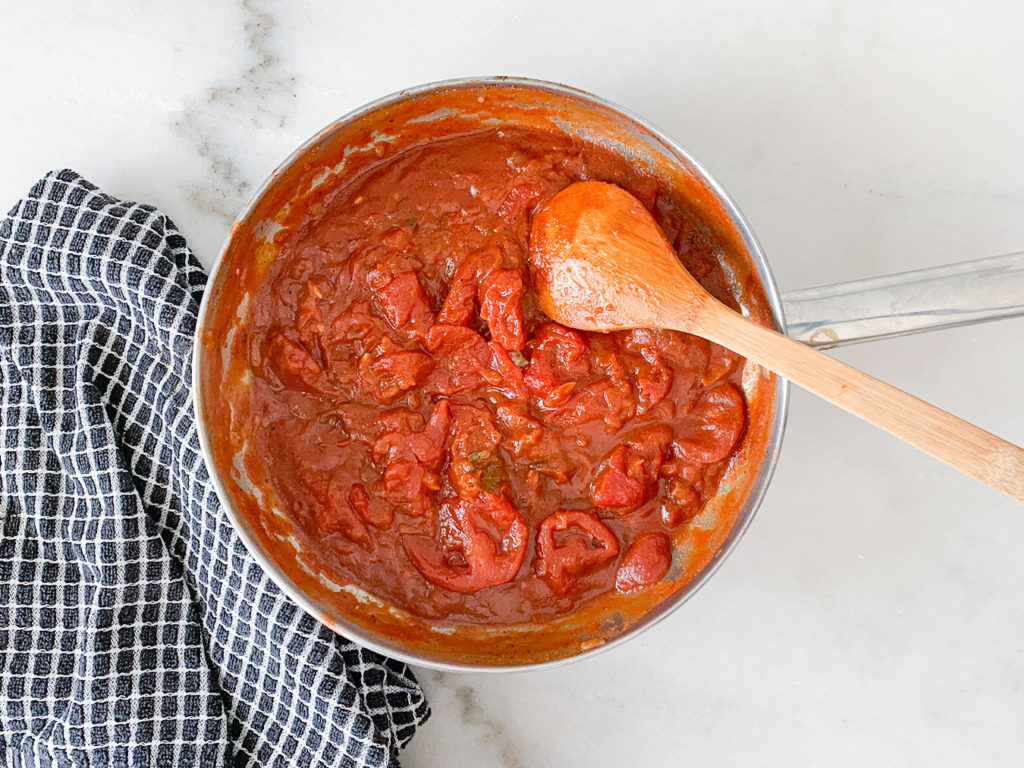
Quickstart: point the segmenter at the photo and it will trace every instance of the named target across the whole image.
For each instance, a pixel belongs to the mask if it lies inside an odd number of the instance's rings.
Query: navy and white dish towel
[[[6,766],[201,768],[225,766],[398,766],[397,752],[429,714],[426,699],[406,665],[383,658],[332,633],[285,597],[250,557],[218,503],[199,450],[190,391],[192,337],[206,275],[169,219],[151,206],[123,202],[102,193],[72,171],[48,173],[0,223],[0,684],[0,753]]]

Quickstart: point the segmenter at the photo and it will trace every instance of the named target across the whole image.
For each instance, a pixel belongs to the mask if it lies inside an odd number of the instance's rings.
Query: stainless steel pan
[[[274,255],[274,236],[287,212],[289,199],[333,176],[352,172],[346,162],[402,128],[402,120],[452,120],[452,113],[415,112],[416,105],[441,93],[458,94],[464,105],[453,117],[472,117],[474,100],[461,97],[480,94],[481,110],[496,99],[522,120],[550,120],[559,128],[614,147],[653,168],[671,184],[690,185],[725,242],[732,267],[747,268],[758,288],[746,309],[797,339],[822,348],[1024,314],[1024,252],[1010,255],[783,294],[776,287],[767,259],[737,206],[704,166],[677,142],[636,115],[589,94],[557,84],[486,77],[431,84],[393,94],[345,116],[310,139],[276,170],[241,212],[214,266],[200,312],[194,356],[194,393],[201,445],[217,494],[254,558],[300,606],[339,632],[371,648],[412,663],[447,670],[495,671],[550,666],[618,645],[656,623],[700,588],[737,544],[761,502],[781,447],[788,402],[788,384],[754,368],[750,380],[766,394],[747,393],[764,419],[764,443],[745,452],[723,481],[734,501],[733,517],[717,521],[724,529],[716,553],[696,572],[631,617],[626,610],[610,609],[600,636],[565,625],[497,629],[481,640],[478,653],[453,652],[450,639],[460,629],[421,627],[404,635],[400,623],[387,627],[387,610],[366,619],[374,600],[308,559],[301,538],[246,477],[243,446],[230,444],[230,411],[223,408],[224,391],[243,384],[244,375],[226,376],[245,309],[245,286]],[[510,633],[537,653],[508,655]],[[286,557],[267,542],[294,541]]]

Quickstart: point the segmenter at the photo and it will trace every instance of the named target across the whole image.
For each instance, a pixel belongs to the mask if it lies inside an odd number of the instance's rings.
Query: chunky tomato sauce
[[[748,418],[738,383],[744,360],[701,339],[676,332],[642,330],[609,334],[582,333],[553,323],[540,312],[531,285],[527,256],[531,210],[571,182],[589,177],[621,184],[648,206],[691,273],[715,295],[731,302],[728,283],[711,243],[680,203],[619,155],[558,133],[521,128],[491,129],[411,145],[388,156],[309,206],[304,222],[278,238],[279,255],[251,298],[248,314],[250,452],[264,465],[275,494],[320,549],[319,554],[360,587],[425,619],[488,624],[516,623],[564,614],[601,593],[642,591],[667,576],[672,564],[671,534],[690,522],[715,491]]]

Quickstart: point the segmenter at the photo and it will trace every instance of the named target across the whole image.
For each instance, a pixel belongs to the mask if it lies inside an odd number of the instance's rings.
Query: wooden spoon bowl
[[[531,224],[530,261],[541,307],[548,316],[564,325],[587,331],[609,331],[633,328],[667,328],[694,334],[730,349],[984,483],[1020,503],[1024,503],[1024,452],[1021,448],[909,394],[744,317],[717,301],[688,273],[651,215],[633,195],[614,185],[592,180],[571,184],[536,211]]]

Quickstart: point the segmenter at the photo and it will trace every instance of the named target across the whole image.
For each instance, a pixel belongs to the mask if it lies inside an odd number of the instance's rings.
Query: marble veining
[[[212,213],[229,225],[258,182],[238,158],[239,148],[224,135],[222,128],[235,122],[248,121],[256,130],[279,130],[285,128],[288,120],[287,106],[294,93],[295,78],[274,51],[273,40],[277,23],[272,6],[252,0],[243,0],[239,7],[243,20],[239,31],[244,39],[243,56],[234,75],[207,87],[200,98],[187,106],[175,125],[176,131],[190,143],[197,155],[205,161],[209,172],[202,182],[189,185],[185,191],[187,201],[200,210]]]
[[[495,753],[499,760],[501,768],[526,768],[526,763],[522,760],[514,738],[509,734],[501,720],[487,710],[482,704],[475,689],[461,680],[459,675],[432,672],[430,678],[434,686],[449,689],[456,699],[459,718],[463,727],[479,732],[480,736]]]

